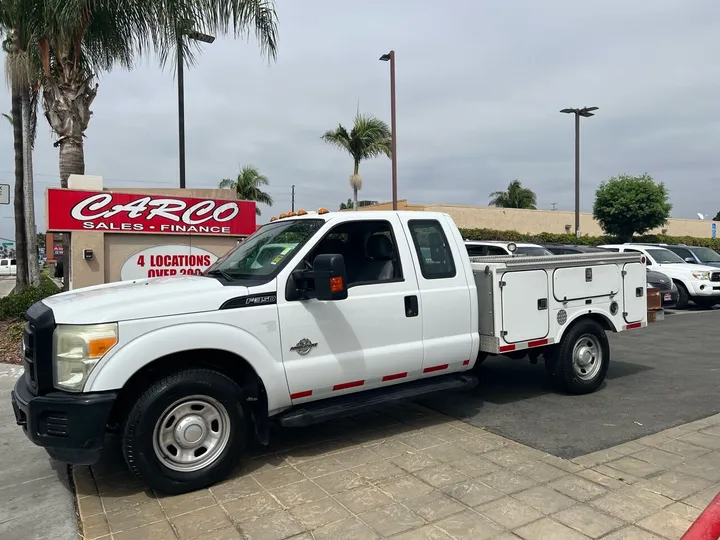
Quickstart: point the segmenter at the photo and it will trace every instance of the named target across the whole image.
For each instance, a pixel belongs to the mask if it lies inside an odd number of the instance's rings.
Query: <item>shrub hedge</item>
[[[55,284],[47,275],[42,274],[40,278],[40,285],[37,287],[29,287],[18,293],[12,293],[4,298],[0,298],[0,320],[10,320],[23,318],[28,308],[36,302],[59,292],[59,288]]]
[[[570,244],[594,246],[604,244],[618,243],[618,239],[608,236],[582,236],[577,238],[572,234],[541,233],[535,234],[526,234],[515,231],[486,229],[460,229],[463,238],[467,240],[493,240],[534,243],[551,243]],[[634,242],[646,242],[672,244],[682,244],[708,247],[715,250],[720,250],[720,239],[702,238],[685,236],[677,237],[665,235],[645,235],[634,237]]]

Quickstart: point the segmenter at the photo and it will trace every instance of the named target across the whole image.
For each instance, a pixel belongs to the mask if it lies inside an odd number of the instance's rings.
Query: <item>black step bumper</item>
[[[26,435],[34,444],[44,447],[53,458],[63,462],[80,465],[90,465],[98,461],[102,452],[107,422],[117,396],[116,392],[108,392],[89,394],[75,394],[63,392],[54,392],[41,396],[34,396],[28,388],[25,377],[21,377],[16,383],[11,395],[11,401],[17,424],[22,427]]]

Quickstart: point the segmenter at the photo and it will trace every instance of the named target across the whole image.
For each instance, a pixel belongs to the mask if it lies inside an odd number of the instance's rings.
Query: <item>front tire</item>
[[[689,304],[690,298],[689,294],[685,286],[680,282],[675,282],[678,290],[678,299],[675,306],[676,309],[687,309]]]
[[[610,355],[609,343],[605,331],[600,324],[593,320],[585,319],[577,322],[568,330],[558,346],[552,350],[553,355],[546,355],[546,371],[560,389],[568,393],[578,395],[592,393],[600,387],[606,376],[609,365]]]
[[[122,429],[122,451],[129,468],[142,482],[152,489],[165,494],[179,494],[207,487],[225,479],[236,465],[242,452],[246,448],[248,431],[245,411],[242,406],[243,391],[233,380],[218,372],[205,369],[187,369],[159,380],[139,397],[130,411]]]

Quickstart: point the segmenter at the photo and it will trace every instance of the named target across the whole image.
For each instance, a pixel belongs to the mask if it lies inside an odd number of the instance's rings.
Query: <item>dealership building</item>
[[[227,189],[143,189],[103,188],[101,176],[71,175],[67,189],[49,188],[46,194],[46,213],[47,219],[46,252],[58,259],[62,253],[61,235],[69,234],[70,243],[70,288],[74,289],[122,280],[201,273],[239,242],[257,229],[255,202],[236,200],[234,191]]]

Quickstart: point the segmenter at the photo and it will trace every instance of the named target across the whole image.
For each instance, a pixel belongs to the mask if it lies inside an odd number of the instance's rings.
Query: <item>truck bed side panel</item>
[[[505,342],[510,344],[545,338],[549,331],[548,286],[548,273],[544,270],[526,270],[522,271],[505,272],[502,276],[501,298],[502,296],[502,328]]]

